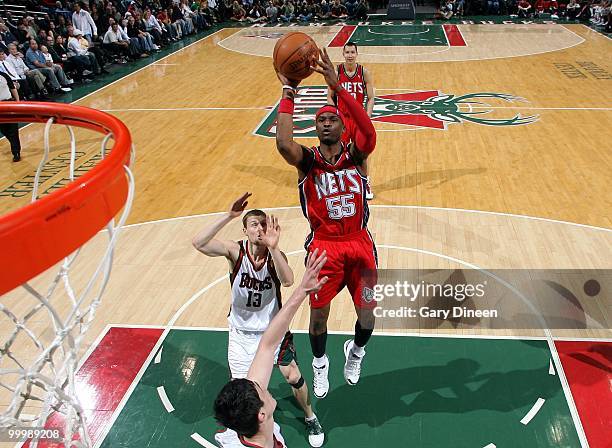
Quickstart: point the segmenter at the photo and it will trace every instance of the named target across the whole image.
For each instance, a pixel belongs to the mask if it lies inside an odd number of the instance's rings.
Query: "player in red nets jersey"
[[[371,72],[357,62],[358,49],[356,43],[348,41],[343,48],[343,55],[345,62],[337,66],[337,73],[340,84],[356,99],[358,103],[364,106],[369,117],[372,116],[374,105],[374,85]],[[328,89],[328,103],[337,105],[343,114],[347,113],[342,104],[338,103],[336,94],[330,89]],[[366,193],[366,199],[370,200],[374,198],[368,175],[368,181]],[[342,139],[347,144],[351,138],[345,130]]]
[[[283,83],[283,96],[278,109],[276,143],[279,151],[286,161],[297,168],[302,211],[310,223],[311,234],[307,237],[305,247],[309,253],[315,249],[326,250],[328,261],[321,274],[330,279],[318,293],[310,296],[310,317],[309,334],[313,353],[314,393],[319,399],[325,397],[329,389],[328,375],[329,361],[326,355],[327,323],[332,299],[346,286],[351,294],[357,314],[354,339],[346,341],[344,346],[345,358],[344,375],[348,384],[353,385],[359,381],[362,360],[365,354],[364,348],[372,334],[374,323],[372,289],[376,281],[376,251],[373,240],[367,229],[369,211],[365,197],[367,169],[364,162],[376,145],[376,132],[364,109],[339,82],[334,67],[324,49],[315,70],[323,75],[328,86],[333,89],[347,114],[332,105],[325,106],[316,113],[316,129],[320,143],[318,147],[308,148],[293,141],[293,105],[294,89],[298,83],[292,82],[279,73],[278,77]],[[350,145],[340,140],[345,128],[350,136]]]

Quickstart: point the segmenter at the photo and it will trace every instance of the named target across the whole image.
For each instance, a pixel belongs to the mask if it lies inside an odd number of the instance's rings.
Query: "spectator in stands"
[[[578,19],[582,21],[586,21],[590,19],[590,15],[591,5],[589,1],[586,1],[585,3],[581,5],[581,8],[579,12],[576,17]]]
[[[44,56],[45,60],[47,64],[51,63],[52,64],[54,63],[52,55],[50,54],[48,48],[47,49],[46,45],[41,45],[40,48],[41,51]]]
[[[24,23],[26,27],[28,35],[31,36],[32,39],[36,39],[38,35],[38,27],[35,22],[34,18],[30,16],[28,16],[24,19]]]
[[[547,11],[551,14],[551,18],[553,19],[557,19],[559,18],[558,13],[558,4],[556,0],[550,0],[548,3],[548,7]]]
[[[326,0],[321,0],[321,2],[316,5],[317,13],[317,18],[321,20],[325,20],[331,17],[331,11],[329,5]]]
[[[68,85],[73,84],[72,80],[67,78],[63,70],[59,65],[52,62],[47,62],[45,57],[39,49],[38,44],[35,39],[31,39],[29,48],[25,55],[26,63],[30,69],[36,69],[43,73],[54,91],[70,92],[72,89]]]
[[[284,4],[282,5],[281,10],[282,11],[280,17],[281,21],[288,23],[293,20],[295,19],[295,6],[292,0],[285,0]]]
[[[97,29],[103,30],[107,27],[108,23],[108,18],[103,9],[102,12],[96,5],[93,1],[91,4],[91,10],[90,14],[95,24]]]
[[[314,18],[316,13],[314,5],[313,5],[305,0],[303,0],[300,5],[297,13],[296,14],[298,21],[308,23]]]
[[[443,0],[444,3],[443,3],[438,11],[438,15],[442,18],[447,20],[451,18],[452,17],[454,13],[454,9],[452,0]],[[488,0],[489,4],[493,0]],[[497,0],[494,0],[495,1],[497,2]]]
[[[215,24],[216,23],[220,21],[221,21],[219,8],[219,4],[223,2],[216,0],[209,0],[206,2],[213,14]]]
[[[259,2],[259,0],[254,0],[253,4],[249,11],[247,16],[247,20],[251,23],[263,23],[267,21],[266,13],[264,9]]]
[[[193,12],[195,16],[196,28],[199,30],[208,29],[210,26],[208,22],[206,21],[204,16],[201,12],[201,0],[192,0],[190,7],[191,11]]]
[[[142,31],[137,25],[133,16],[131,14],[128,16],[127,31],[129,38],[135,38],[139,39],[140,45],[143,50],[148,53],[155,51],[153,41],[151,36],[147,33]]]
[[[39,29],[43,29],[43,30],[47,31],[51,30],[53,25],[52,24],[53,22],[50,17],[48,13],[45,13],[43,17],[38,19],[38,23]]]
[[[22,81],[28,82],[31,89],[39,98],[44,99],[47,97],[48,93],[44,84],[46,79],[43,73],[36,69],[32,70],[27,67],[23,59],[23,55],[18,50],[17,46],[14,44],[8,44],[9,54],[6,60],[12,64],[14,71]]]
[[[201,0],[200,5],[199,12],[202,16],[204,20],[206,28],[211,27],[216,22],[214,10],[210,6],[208,0]]]
[[[50,40],[50,35],[47,39],[47,45],[49,48],[49,52],[52,56],[54,62],[60,64],[66,73],[71,73],[76,80],[87,80],[87,77],[93,74],[90,66],[89,59],[81,56],[69,57],[68,53],[68,49],[64,42],[63,36],[59,35],[55,37],[55,41]]]
[[[60,34],[67,37],[68,33],[67,25],[65,17],[60,15],[59,17],[58,15],[57,21],[58,21],[56,29],[58,34]]]
[[[147,57],[150,55],[145,52],[138,38],[133,38],[129,37],[127,30],[128,20],[123,18],[120,23],[116,22],[112,18],[108,20],[110,24],[109,29],[111,28],[113,23],[117,23],[120,31],[124,40],[127,40],[129,43],[129,54],[132,59],[143,58]]]
[[[527,18],[531,16],[531,12],[532,6],[528,0],[519,0],[518,7],[518,17],[521,18]]]
[[[28,82],[25,80],[22,81],[10,62],[6,60],[7,56],[5,53],[0,51],[0,72],[2,72],[9,76],[15,85],[15,87],[18,91],[21,98],[26,99],[33,99],[34,95],[31,90]]]
[[[608,25],[607,20],[610,13],[610,0],[601,0],[601,2],[592,4],[591,9],[591,17],[590,22],[595,25],[604,27]]]
[[[570,0],[569,4],[567,4],[566,9],[566,19],[569,20],[576,20],[576,17],[579,12],[581,7],[577,0]]]
[[[103,45],[114,55],[118,56],[120,60],[127,62],[129,51],[129,40],[125,40],[121,32],[117,23],[116,22],[111,25],[111,29],[106,32],[103,39]]]
[[[196,23],[197,18],[196,16],[187,4],[188,0],[180,0],[180,7],[182,15],[186,25],[186,34],[191,34],[195,33],[196,29]]]
[[[239,4],[237,0],[234,0],[232,4],[232,15],[230,19],[233,21],[236,21],[241,22],[246,20],[246,12],[244,8]]]
[[[74,27],[82,31],[84,36],[90,43],[97,38],[97,27],[92,17],[89,12],[83,9],[83,3],[77,2],[74,7],[74,12],[72,15],[72,23]]]
[[[133,15],[134,20],[137,28],[144,37],[147,42],[148,46],[147,47],[147,51],[160,51],[160,46],[156,44],[152,34],[147,31],[147,27],[145,22],[140,12],[136,11]]]
[[[171,18],[172,22],[177,24],[180,28],[180,34],[179,39],[187,35],[187,26],[182,13],[178,5],[179,4],[173,4],[171,11]]]
[[[45,44],[47,39],[47,33],[44,29],[40,29],[37,36],[35,40],[36,40],[39,45],[39,46]]]
[[[332,18],[343,19],[347,17],[348,17],[348,15],[346,7],[340,3],[340,0],[334,0],[334,1],[330,9],[331,11],[331,16]]]
[[[150,9],[146,9],[144,13],[143,22],[144,22],[146,31],[152,35],[155,42],[158,46],[167,43],[167,39],[162,28],[162,25],[152,13]]]
[[[355,12],[355,19],[364,21],[368,20],[368,5],[366,0],[359,0]]]
[[[74,31],[76,28],[69,24],[68,29],[68,37],[72,36],[76,37],[82,48],[92,54],[93,54],[96,59],[99,66],[104,70],[101,71],[105,74],[104,67],[108,58],[105,52],[101,47],[91,44],[88,40],[83,37],[82,33],[78,36],[74,36]]]
[[[36,34],[31,34],[29,29],[24,22],[24,20],[23,20],[18,24],[17,29],[16,36],[20,44],[26,43],[27,42],[31,39],[36,38]]]
[[[266,11],[266,15],[268,20],[268,23],[273,24],[277,23],[278,21],[278,9],[272,0],[267,3]]]
[[[9,30],[8,26],[4,23],[0,23],[0,41],[1,41],[6,45],[10,44],[11,43],[16,43],[18,42],[16,36]]]
[[[86,67],[88,71],[98,74],[103,73],[108,73],[103,67],[102,63],[95,54],[89,51],[89,47],[83,44],[88,41],[82,38],[82,31],[76,28],[72,28],[72,35],[69,37],[67,45],[67,57],[79,67]]]
[[[464,12],[465,0],[456,0],[454,3],[454,8],[453,12],[455,17],[456,16],[463,17]]]
[[[19,22],[13,18],[12,14],[10,11],[6,11],[5,16],[5,20],[4,22],[7,26],[13,35],[17,36],[17,30]]]
[[[10,143],[13,156],[13,162],[19,162],[21,159],[21,144],[19,138],[19,127],[17,123],[2,123],[0,126],[0,130]],[[0,73],[0,101],[13,101],[11,100],[19,101],[20,97],[15,84],[8,75],[4,73]]]
[[[487,0],[487,14],[490,15],[496,14],[496,15],[500,13],[500,1],[498,0]]]
[[[166,10],[162,9],[157,16],[158,20],[164,25],[169,32],[171,41],[178,41],[181,37],[181,32],[180,25],[172,22],[170,18],[171,14],[171,10]]]

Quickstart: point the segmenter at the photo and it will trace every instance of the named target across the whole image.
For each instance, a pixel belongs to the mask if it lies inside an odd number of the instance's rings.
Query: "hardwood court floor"
[[[372,181],[377,197],[373,203],[451,207],[531,215],[607,227],[611,227],[612,194],[608,184],[611,161],[609,120],[612,115],[608,79],[597,79],[583,69],[585,77],[569,79],[555,64],[571,64],[578,68],[578,62],[590,62],[611,73],[610,40],[580,25],[562,26],[585,39],[582,44],[563,50],[528,57],[460,62],[395,64],[367,63],[374,75],[378,95],[406,92],[437,90],[445,94],[461,95],[492,91],[526,98],[526,103],[495,103],[495,116],[508,118],[520,113],[539,116],[536,122],[521,126],[484,126],[466,122],[450,124],[445,132],[435,129],[377,125],[382,130],[399,132],[379,132],[377,149],[372,158]],[[137,200],[129,222],[138,222],[224,210],[229,200],[246,189],[254,192],[252,207],[295,206],[298,202],[294,171],[277,155],[273,141],[251,134],[267,113],[265,108],[277,103],[280,86],[271,67],[271,58],[243,55],[215,45],[238,31],[228,28],[164,60],[162,65],[153,65],[82,100],[78,104],[111,111],[130,127],[137,149]],[[31,174],[37,164],[41,141],[38,127],[23,129],[25,162],[13,165],[3,157],[0,182],[5,188]],[[1,196],[0,211],[7,211],[26,201]],[[324,85],[319,75],[306,79],[304,85]],[[63,133],[52,155],[65,152]],[[509,37],[524,31],[504,28]],[[85,144],[83,161],[92,156]]]

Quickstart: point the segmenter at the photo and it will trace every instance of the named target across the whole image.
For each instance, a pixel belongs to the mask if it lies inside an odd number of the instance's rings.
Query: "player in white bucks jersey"
[[[327,281],[327,277],[318,278],[322,268],[327,261],[326,252],[320,253],[316,250],[308,255],[305,272],[301,282],[272,321],[262,336],[254,358],[246,378],[230,380],[221,390],[214,401],[214,416],[220,423],[236,432],[238,436],[227,439],[225,433],[219,434],[215,439],[219,445],[225,448],[240,448],[244,447],[265,448],[287,448],[280,433],[280,429],[274,421],[273,415],[277,403],[268,390],[269,381],[272,372],[276,348],[286,333],[289,325],[295,314],[307,296],[318,292]]]
[[[223,215],[218,221],[201,231],[193,240],[194,247],[199,251],[211,257],[225,256],[229,264],[231,289],[231,305],[228,317],[229,330],[228,349],[228,362],[233,380],[246,378],[265,330],[269,327],[270,323],[282,308],[281,295],[281,285],[289,288],[293,283],[293,273],[288,264],[286,256],[278,247],[280,235],[280,227],[275,216],[268,217],[262,210],[251,210],[245,214],[242,220],[245,239],[241,241],[222,240],[214,238],[222,228],[234,219],[241,216],[246,207],[250,193],[246,193],[233,203],[228,213]],[[298,403],[304,411],[309,443],[314,447],[320,447],[325,439],[321,425],[312,410],[308,389],[297,364],[297,357],[291,332],[287,331],[280,344],[276,346],[273,364],[277,365],[288,383],[292,386],[293,393]],[[227,440],[239,441],[238,435],[229,430],[217,437],[218,443],[224,447],[232,446]]]

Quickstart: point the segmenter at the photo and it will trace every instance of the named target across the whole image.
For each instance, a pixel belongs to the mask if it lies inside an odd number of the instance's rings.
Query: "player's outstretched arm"
[[[274,267],[281,283],[285,287],[289,287],[293,285],[294,279],[293,271],[289,266],[285,255],[278,247],[281,229],[277,218],[273,215],[266,217],[266,227],[265,231],[262,235],[262,241],[268,249],[271,255],[274,265]]]
[[[263,335],[248,373],[247,378],[258,383],[263,390],[267,389],[274,364],[274,355],[277,348],[287,331],[290,323],[303,301],[309,294],[317,292],[327,281],[328,277],[318,278],[319,274],[327,259],[325,250],[320,255],[317,249],[308,255],[305,272],[301,282],[289,299],[283,306],[279,312],[272,320]]]
[[[334,91],[330,88],[328,86],[327,93],[327,104],[331,105],[335,105],[334,96]]]
[[[354,144],[354,149],[361,153],[362,158],[366,158],[374,150],[376,143],[376,131],[369,117],[363,108],[339,83],[333,64],[330,59],[325,48],[320,51],[321,60],[316,61],[317,66],[313,67],[314,70],[323,75],[327,84],[337,94],[338,103],[342,102],[355,126],[347,126],[351,139]]]
[[[366,93],[367,97],[366,110],[368,117],[372,117],[375,100],[375,91],[372,73],[368,70],[364,68],[364,77],[366,85]]]
[[[300,82],[290,80],[280,73],[276,73],[283,86],[282,96],[278,111],[277,120],[276,143],[277,148],[283,158],[291,165],[300,168],[303,161],[303,150],[302,146],[293,140],[293,119],[294,99],[295,89]]]
[[[216,222],[202,230],[193,238],[192,243],[194,248],[208,256],[214,257],[223,256],[231,260],[237,259],[239,246],[235,241],[223,240],[219,240],[214,238],[219,231],[232,220],[240,216],[248,204],[248,198],[253,194],[246,192],[231,205],[229,212],[225,214]]]

